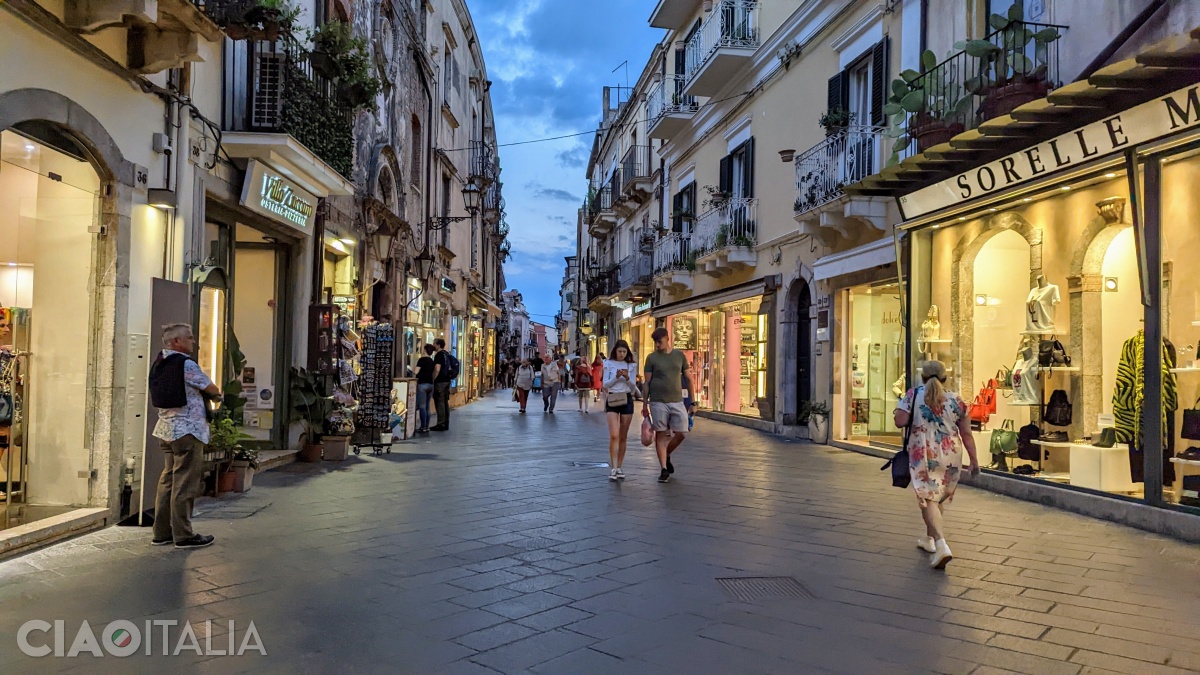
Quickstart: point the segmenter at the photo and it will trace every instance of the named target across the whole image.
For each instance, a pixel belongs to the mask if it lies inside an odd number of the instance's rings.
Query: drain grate
[[[608,468],[609,464],[606,462],[581,462],[573,461],[569,462],[572,466],[586,468]]]
[[[809,589],[792,577],[732,577],[716,579],[728,597],[745,602],[752,602],[757,600],[783,597],[807,599],[816,599]]]

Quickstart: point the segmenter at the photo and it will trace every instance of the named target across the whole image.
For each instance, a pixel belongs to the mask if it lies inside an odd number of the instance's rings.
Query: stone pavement
[[[202,505],[197,529],[218,536],[216,546],[191,552],[149,546],[149,531],[113,527],[0,564],[0,672],[509,673],[1180,673],[1200,671],[1200,547],[968,488],[948,507],[949,539],[957,557],[943,573],[930,570],[914,543],[921,528],[912,495],[889,487],[876,458],[782,439],[702,419],[678,456],[676,480],[658,485],[653,455],[633,441],[624,484],[606,481],[607,469],[573,464],[608,461],[603,416],[577,414],[573,394],[562,397],[558,414],[517,416],[506,395],[499,394],[455,412],[452,432],[401,445],[383,457],[353,457],[342,464],[295,465],[257,477],[252,493]],[[252,620],[268,654],[162,656],[162,628],[154,628],[153,655],[26,658],[16,648],[15,630],[28,619],[65,620],[64,645],[69,649],[84,618],[96,632],[113,620],[187,620],[218,649],[226,648],[230,618],[239,646]],[[716,579],[736,577],[793,577],[781,596],[740,601]],[[180,627],[167,629],[170,651],[184,635]],[[53,638],[36,632],[31,643],[53,645]]]

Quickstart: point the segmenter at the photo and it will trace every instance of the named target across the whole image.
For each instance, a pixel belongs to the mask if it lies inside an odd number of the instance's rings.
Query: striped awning
[[[1150,46],[1134,57],[1102,68],[1088,78],[1059,87],[1044,98],[1020,106],[1007,115],[991,119],[942,143],[843,189],[847,194],[867,196],[902,196],[1007,154],[1015,149],[1036,144],[1068,131],[1200,81],[1200,26],[1187,33],[1176,35]]]

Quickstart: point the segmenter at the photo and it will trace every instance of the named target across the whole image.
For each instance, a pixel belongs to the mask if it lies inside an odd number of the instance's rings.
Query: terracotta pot
[[[1010,113],[1016,108],[1027,103],[1043,98],[1049,93],[1049,83],[1044,79],[1034,80],[1018,79],[1007,84],[989,89],[984,96],[980,109],[981,120],[990,120]]]
[[[233,492],[234,490],[237,476],[232,469],[229,470],[221,471],[218,476],[217,485],[217,490],[218,494],[221,493]]]
[[[249,31],[248,27],[242,24],[231,24],[224,27],[224,31],[229,38],[235,40],[245,40],[249,35]]]
[[[935,118],[927,113],[918,113],[914,118],[914,123],[909,133],[916,141],[918,153],[935,146],[947,142],[955,136],[965,131],[964,124],[957,122],[948,123],[944,120]]]
[[[246,492],[250,490],[252,486],[253,477],[256,470],[245,461],[235,461],[232,470],[235,478],[234,487],[234,491],[239,492]]]
[[[327,461],[343,461],[348,457],[349,447],[349,437],[345,436],[327,436],[323,438],[324,452],[324,459]]]
[[[299,461],[313,463],[321,461],[323,453],[323,445],[319,443],[317,444],[305,444],[300,450],[297,457]]]

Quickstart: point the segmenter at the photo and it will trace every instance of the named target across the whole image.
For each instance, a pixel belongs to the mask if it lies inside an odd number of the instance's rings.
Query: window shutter
[[[885,121],[883,110],[884,105],[888,97],[888,68],[887,68],[889,40],[887,36],[874,46],[872,57],[872,93],[870,123],[874,126],[882,126]]]
[[[754,137],[752,137],[745,142],[744,161],[743,197],[752,199],[755,195],[754,190],[754,179],[755,175],[754,168],[755,155],[754,151],[755,145]]]
[[[828,91],[827,110],[833,110],[840,107],[844,107],[843,88],[844,72],[839,72],[828,80]]]
[[[731,193],[732,181],[732,155],[727,155],[720,160],[719,177],[719,190],[727,194]]]
[[[680,214],[683,209],[683,200],[684,196],[683,192],[678,192],[673,196],[672,217],[672,232],[683,232],[683,218]]]

